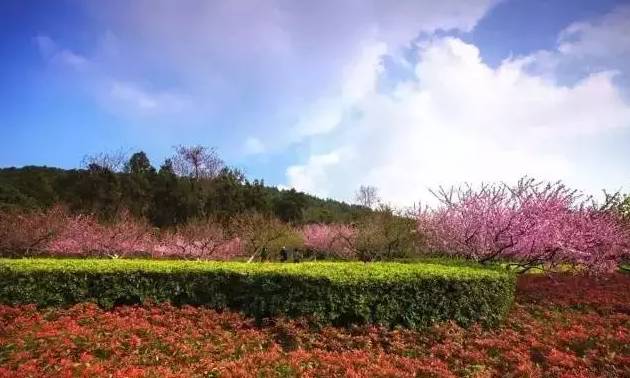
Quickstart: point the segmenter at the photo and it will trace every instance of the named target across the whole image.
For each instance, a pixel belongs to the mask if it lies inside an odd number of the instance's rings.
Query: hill
[[[206,177],[178,175],[169,159],[157,170],[150,165],[144,153],[140,152],[133,155],[121,170],[115,170],[92,162],[86,169],[64,169],[42,166],[27,166],[19,168],[0,168],[0,210],[41,209],[60,203],[67,206],[74,212],[95,214],[106,221],[123,209],[128,209],[133,215],[147,218],[157,227],[181,224],[199,218],[225,220],[243,212],[257,212],[274,216],[284,221],[296,224],[319,222],[325,223],[340,222],[351,222],[370,210],[364,207],[330,199],[323,199],[294,190],[282,190],[272,186],[266,186],[263,180],[248,180],[240,171],[223,166],[214,174]]]

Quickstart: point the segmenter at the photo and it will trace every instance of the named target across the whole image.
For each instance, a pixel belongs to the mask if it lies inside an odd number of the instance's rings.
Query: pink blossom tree
[[[208,259],[229,260],[243,255],[243,244],[240,238],[229,236],[219,225],[212,222],[204,221],[206,222],[196,222],[179,227],[173,231],[165,233],[155,247],[153,257]]]
[[[330,255],[339,258],[349,258],[354,257],[355,253],[356,234],[356,230],[349,225],[337,224],[313,224],[305,226],[302,230],[302,234],[305,248],[326,255]]]
[[[0,255],[7,256],[37,254],[47,249],[49,243],[56,238],[67,226],[68,221],[71,217],[65,208],[60,206],[56,206],[44,211],[22,212],[4,212],[0,213]]]
[[[418,216],[418,231],[424,235],[430,250],[471,259],[484,263],[503,259],[523,271],[535,268],[554,270],[562,266],[586,268],[592,271],[612,270],[617,266],[619,258],[628,252],[628,233],[616,215],[587,204],[580,194],[559,183],[543,184],[524,178],[516,186],[500,185],[483,185],[476,189],[469,186],[444,190],[434,193],[440,202],[439,208],[422,210]]]
[[[65,226],[46,246],[46,251],[58,255],[95,256],[120,257],[134,257],[151,255],[155,244],[155,236],[153,230],[145,221],[133,218],[128,211],[122,211],[111,223],[101,224],[91,215],[76,215],[67,219]]]
[[[242,256],[244,252],[244,242],[240,237],[226,233],[218,224],[208,221],[196,222],[160,233],[149,225],[145,220],[132,217],[128,211],[122,211],[109,223],[100,223],[94,216],[87,214],[70,214],[64,207],[56,206],[44,211],[24,212],[0,212],[0,256],[46,255],[84,257],[90,256],[105,257],[141,257],[227,260]]]

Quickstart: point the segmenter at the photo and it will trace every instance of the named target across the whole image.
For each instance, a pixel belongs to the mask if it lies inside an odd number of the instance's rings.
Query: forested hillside
[[[27,166],[20,168],[0,168],[0,210],[43,209],[60,202],[74,212],[94,214],[103,220],[110,219],[123,209],[128,209],[134,216],[146,218],[155,226],[171,226],[185,223],[193,219],[213,219],[224,222],[238,213],[253,212],[274,216],[284,221],[295,224],[312,223],[349,223],[370,210],[365,207],[327,199],[322,199],[294,190],[282,190],[265,184],[263,180],[248,180],[241,171],[226,166],[216,155],[214,150],[199,146],[191,147],[180,147],[176,149],[177,153],[157,168],[153,166],[144,152],[136,152],[128,160],[105,154],[87,158],[83,168],[67,170],[42,166]]]

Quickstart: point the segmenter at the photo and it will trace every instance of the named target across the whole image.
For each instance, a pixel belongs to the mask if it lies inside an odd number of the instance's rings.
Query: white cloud
[[[612,55],[627,56],[630,52],[630,5],[626,5],[618,7],[610,13],[591,21],[586,21],[576,22],[570,25],[559,35],[558,42],[559,43],[558,50],[564,55],[604,57],[609,58]]]
[[[120,100],[127,103],[131,103],[131,105],[142,110],[152,110],[158,107],[158,102],[156,98],[132,85],[126,83],[114,82],[111,88],[110,94],[111,94],[113,98]]]
[[[139,114],[144,115],[148,109],[162,108],[154,102],[161,92],[176,93],[189,99],[186,111],[187,124],[202,125],[208,129],[228,119],[241,136],[230,140],[241,140],[248,135],[261,135],[258,125],[271,125],[260,138],[266,146],[277,150],[308,136],[326,132],[335,127],[346,108],[344,103],[356,101],[372,88],[376,76],[373,70],[384,52],[401,49],[421,32],[433,32],[439,29],[470,30],[495,2],[495,0],[443,0],[439,2],[424,0],[406,0],[387,2],[377,0],[355,1],[300,1],[280,0],[258,1],[239,0],[174,2],[166,0],[147,0],[133,1],[114,0],[105,2],[82,2],[94,30],[101,30],[103,35],[95,36],[88,58],[95,67],[82,79],[108,110],[135,117],[129,104],[136,104]],[[135,83],[134,88],[102,89],[114,87],[116,82]],[[319,103],[320,98],[333,99]]]
[[[244,149],[244,153],[250,155],[254,155],[263,153],[266,149],[264,144],[257,138],[253,137],[248,137],[245,142],[243,147]]]
[[[525,174],[549,180],[563,179],[591,192],[605,185],[623,183],[625,171],[610,172],[605,181],[589,182],[580,165],[584,158],[599,159],[594,149],[571,151],[576,142],[590,146],[605,142],[606,135],[630,128],[630,106],[624,102],[612,81],[612,72],[592,73],[571,86],[563,86],[545,77],[528,72],[520,60],[507,60],[495,70],[483,63],[476,47],[455,38],[445,37],[432,39],[420,46],[414,79],[401,82],[391,91],[371,94],[354,103],[353,110],[359,117],[328,136],[327,141],[316,147],[307,162],[287,168],[287,178],[290,185],[313,193],[350,199],[353,191],[362,183],[376,185],[385,199],[405,205],[427,197],[426,188],[463,182],[514,180]]]
[[[124,110],[134,115],[150,115],[182,112],[188,105],[187,99],[178,94],[160,91],[148,91],[133,83],[127,82],[113,81],[107,84],[109,88],[105,95],[105,99],[111,106],[120,110]]]
[[[626,91],[630,85],[630,33],[630,5],[623,5],[615,8],[609,13],[591,20],[575,22],[566,27],[558,36],[556,50],[542,50],[528,56],[514,59],[530,71],[562,83],[573,83],[586,75],[602,71],[615,71],[618,75],[615,81],[621,83]]]
[[[68,49],[60,48],[53,39],[46,35],[39,34],[34,39],[40,52],[44,58],[51,62],[61,64],[76,69],[84,69],[89,63],[88,59],[81,55]]]
[[[344,156],[344,151],[336,151],[325,154],[311,156],[305,166],[292,166],[287,169],[287,175],[290,181],[289,187],[300,188],[308,188],[316,186],[319,187],[317,193],[323,197],[327,197],[333,194],[334,190],[329,184],[333,184],[333,182],[327,179],[329,173],[329,169],[335,167],[348,157]]]
[[[296,127],[297,134],[295,139],[299,140],[305,137],[328,133],[338,126],[342,119],[344,113],[357,102],[374,92],[378,77],[383,69],[381,62],[382,58],[387,52],[387,44],[380,42],[365,43],[357,57],[347,64],[342,71],[340,92],[335,96],[318,100],[302,112]]]
[[[369,44],[365,44],[353,61],[346,65],[342,77],[342,83],[341,102],[345,104],[352,104],[373,92],[379,75],[384,70],[381,62],[382,58],[387,52],[387,44],[380,42],[374,42]]]

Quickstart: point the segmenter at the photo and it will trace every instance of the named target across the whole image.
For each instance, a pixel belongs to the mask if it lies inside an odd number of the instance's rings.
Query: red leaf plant
[[[188,377],[199,376],[254,377],[260,376],[348,377],[462,377],[630,377],[630,313],[627,306],[630,301],[630,275],[617,273],[595,277],[580,275],[560,275],[552,279],[542,275],[521,275],[519,279],[516,302],[503,325],[492,329],[475,326],[464,329],[453,323],[442,323],[423,330],[396,329],[374,326],[344,328],[312,325],[307,320],[269,319],[260,324],[236,312],[228,311],[219,312],[201,307],[175,307],[165,304],[146,304],[142,306],[120,306],[108,312],[92,304],[82,304],[67,308],[38,309],[34,306],[0,306],[0,377],[101,376],[125,377],[132,376]]]

